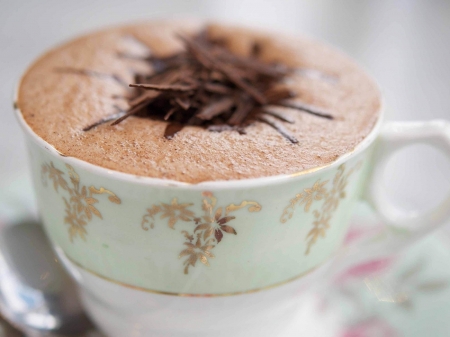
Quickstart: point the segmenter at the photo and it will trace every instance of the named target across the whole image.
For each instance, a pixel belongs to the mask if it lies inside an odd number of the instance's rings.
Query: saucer
[[[450,329],[450,308],[448,304],[450,300],[450,228],[445,228],[423,239],[396,256],[374,260],[354,266],[332,277],[326,285],[319,286],[308,294],[302,296],[297,315],[298,319],[293,322],[288,332],[275,337],[295,337],[299,336],[318,337],[397,337],[401,336],[416,337],[430,336],[437,337],[448,337]],[[365,205],[360,205],[355,214],[348,236],[348,241],[357,240],[380,229],[380,219]]]
[[[450,308],[448,304],[450,300],[450,231],[446,228],[426,237],[397,256],[387,259],[375,260],[352,268],[339,275],[335,275],[329,288],[326,292],[316,294],[322,303],[320,315],[324,317],[333,317],[339,326],[329,336],[338,337],[394,337],[398,336],[419,337],[427,336],[440,337],[449,336],[450,326]],[[351,229],[350,234],[360,233],[371,229],[378,219],[363,207],[356,213],[357,222]]]

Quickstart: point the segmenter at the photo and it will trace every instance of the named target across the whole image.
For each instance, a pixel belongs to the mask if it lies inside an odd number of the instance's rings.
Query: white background
[[[33,198],[27,165],[26,151],[20,130],[13,116],[11,99],[14,86],[21,73],[30,62],[47,48],[68,38],[95,28],[120,22],[157,17],[192,16],[229,21],[310,35],[335,45],[350,54],[373,75],[379,83],[385,97],[388,120],[408,120],[442,118],[450,119],[450,1],[438,0],[377,0],[370,1],[356,0],[266,1],[228,0],[224,1],[190,0],[169,1],[81,0],[74,1],[54,0],[26,1],[0,0],[0,204],[0,212],[7,213],[11,207],[4,205],[24,205],[29,208]],[[433,205],[447,193],[450,185],[450,163],[441,154],[426,148],[414,147],[397,157],[386,175],[387,192],[396,203],[408,209],[414,210]]]

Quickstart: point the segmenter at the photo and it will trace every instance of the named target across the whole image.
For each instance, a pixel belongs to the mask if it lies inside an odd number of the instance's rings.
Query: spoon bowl
[[[78,292],[75,284],[65,271],[60,263],[39,223],[33,220],[27,220],[0,228],[0,310],[3,316],[19,329],[31,335],[36,335],[50,333],[69,335],[79,334],[91,328],[92,324],[86,316],[78,298]]]

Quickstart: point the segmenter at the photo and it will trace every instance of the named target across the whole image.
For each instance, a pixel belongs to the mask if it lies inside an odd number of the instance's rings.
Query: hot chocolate
[[[294,173],[328,164],[354,149],[370,132],[377,121],[380,107],[380,95],[375,84],[352,60],[336,50],[315,41],[231,26],[193,22],[172,22],[162,21],[113,28],[87,35],[49,51],[31,66],[20,82],[17,103],[28,125],[41,137],[64,155],[72,156],[99,166],[132,174],[192,183],[214,180],[242,179]],[[207,63],[211,56],[219,58],[219,65]],[[182,70],[188,73],[182,79],[178,78]],[[273,76],[264,72],[276,72]],[[245,110],[246,101],[250,107]]]

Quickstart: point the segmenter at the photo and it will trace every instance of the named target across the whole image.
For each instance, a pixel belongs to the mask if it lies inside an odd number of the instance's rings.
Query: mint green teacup
[[[382,126],[381,119],[368,137],[352,151],[329,165],[291,175],[233,181],[221,181],[190,184],[130,175],[113,171],[62,155],[32,131],[17,110],[17,116],[26,136],[39,208],[45,228],[56,250],[80,285],[86,307],[96,322],[110,337],[139,336],[277,336],[292,318],[292,309],[300,301],[293,296],[301,286],[307,287],[323,273],[323,266],[337,254],[345,237],[353,207],[360,198],[367,198],[389,225],[410,226],[414,239],[442,223],[450,215],[450,198],[430,213],[405,217],[386,202],[380,189],[380,180],[386,160],[398,149],[414,142],[424,142],[443,149],[450,157],[450,125],[442,121],[419,123],[394,123]],[[393,238],[387,245],[396,247],[398,240]],[[371,246],[372,253],[381,248]]]

